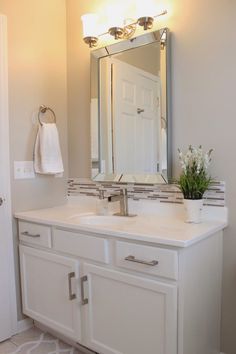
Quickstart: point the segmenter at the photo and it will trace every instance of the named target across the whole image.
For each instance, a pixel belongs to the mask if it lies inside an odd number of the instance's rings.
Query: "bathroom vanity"
[[[20,256],[23,310],[26,315],[79,344],[101,354],[206,354],[219,353],[221,293],[222,245],[222,230],[227,224],[227,208],[207,207],[204,211],[205,215],[201,224],[188,224],[184,222],[183,205],[170,206],[150,201],[140,209],[141,202],[131,201],[131,209],[139,215],[132,218],[115,217],[111,215],[101,216],[95,214],[95,197],[79,198],[79,203],[68,203],[68,205],[47,209],[17,213],[19,221]]]

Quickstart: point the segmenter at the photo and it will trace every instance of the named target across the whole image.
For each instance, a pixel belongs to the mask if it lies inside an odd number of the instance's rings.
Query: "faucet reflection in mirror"
[[[137,20],[119,18],[115,23],[111,25],[107,31],[101,34],[98,34],[97,31],[98,15],[94,13],[90,13],[84,14],[81,18],[83,25],[83,38],[85,43],[89,45],[90,48],[96,47],[98,42],[98,38],[109,33],[115,40],[122,39],[130,39],[135,33],[137,25],[142,26],[144,31],[152,28],[154,20],[160,16],[167,14],[167,10],[163,10],[163,11],[159,13],[154,15],[147,13],[140,14]]]

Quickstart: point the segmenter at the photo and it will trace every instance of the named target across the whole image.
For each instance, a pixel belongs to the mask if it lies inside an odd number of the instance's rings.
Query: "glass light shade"
[[[98,17],[96,14],[92,13],[87,13],[89,14],[84,14],[81,18],[83,25],[83,37],[96,37],[98,36],[97,29]]]

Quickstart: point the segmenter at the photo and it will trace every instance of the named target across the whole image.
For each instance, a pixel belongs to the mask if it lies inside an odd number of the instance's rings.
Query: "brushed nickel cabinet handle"
[[[68,274],[68,278],[69,294],[69,300],[73,300],[76,299],[76,294],[72,293],[72,288],[71,279],[74,278],[75,278],[75,272],[72,272]]]
[[[154,266],[158,265],[158,261],[154,260],[150,261],[147,261],[136,259],[134,256],[130,255],[124,258],[126,259],[124,260],[128,261],[142,264],[150,266]]]
[[[40,234],[32,234],[27,231],[23,231],[25,232],[21,232],[21,235],[34,238],[39,238],[40,236]]]
[[[88,304],[88,300],[89,299],[85,298],[84,293],[84,281],[85,283],[88,279],[88,277],[87,276],[83,276],[82,278],[81,276],[81,301],[82,305],[84,305]]]

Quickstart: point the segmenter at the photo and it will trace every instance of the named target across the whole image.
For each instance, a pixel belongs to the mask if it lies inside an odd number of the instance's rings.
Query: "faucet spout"
[[[132,214],[129,214],[128,203],[128,195],[127,190],[128,189],[124,188],[120,190],[120,194],[118,195],[113,195],[108,197],[108,202],[114,202],[119,201],[120,205],[120,212],[115,214],[115,215],[122,216],[136,216]]]

